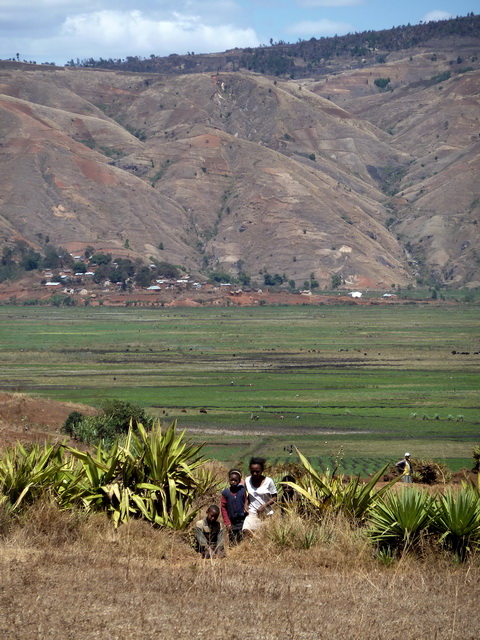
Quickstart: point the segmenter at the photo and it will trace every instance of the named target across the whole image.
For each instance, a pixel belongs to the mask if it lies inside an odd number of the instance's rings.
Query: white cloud
[[[322,19],[318,21],[301,21],[291,25],[288,29],[290,33],[304,37],[311,37],[332,35],[339,34],[344,34],[353,31],[353,26],[347,23],[337,22],[325,19]]]
[[[198,53],[221,51],[238,46],[258,46],[260,41],[253,28],[237,24],[239,5],[231,0],[163,0],[157,4],[141,0],[137,0],[135,11],[124,6],[132,7],[132,0],[85,0],[82,8],[79,0],[38,0],[36,13],[33,0],[19,0],[22,19],[12,11],[10,5],[4,10],[4,0],[0,0],[0,22],[4,13],[10,24],[3,29],[0,25],[1,57],[11,57],[19,50],[21,59],[44,61],[54,61],[61,64],[72,58],[121,58],[132,56],[166,55],[191,51]],[[47,6],[58,13],[47,11]]]
[[[199,16],[175,14],[169,19],[154,19],[137,10],[126,12],[108,10],[68,17],[62,27],[62,35],[70,42],[73,49],[81,47],[83,51],[96,51],[100,49],[109,57],[122,57],[126,55],[167,54],[172,52],[183,53],[193,50],[199,53],[204,52],[222,51],[236,46],[256,46],[260,42],[252,28],[242,29],[229,24],[211,25],[204,22]]]
[[[354,5],[362,4],[364,0],[297,0],[300,6],[307,7],[335,7],[356,6]]]
[[[445,20],[455,17],[452,14],[442,10],[433,10],[425,15],[422,20],[425,22]]]

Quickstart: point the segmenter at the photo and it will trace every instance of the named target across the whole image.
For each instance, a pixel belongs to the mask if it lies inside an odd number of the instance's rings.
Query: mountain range
[[[245,52],[235,52],[236,67],[229,62],[209,70],[178,68],[178,72],[128,71],[118,68],[37,65],[0,61],[0,249],[22,242],[42,253],[48,243],[79,253],[88,245],[114,255],[170,262],[196,274],[222,273],[231,278],[244,274],[261,283],[267,274],[279,274],[284,281],[316,279],[321,288],[329,288],[335,278],[346,287],[388,287],[395,285],[480,286],[479,264],[480,162],[480,88],[479,37],[469,32],[464,35],[432,35],[418,44],[388,49],[371,46],[321,59],[313,69],[299,62],[300,74],[267,75],[240,65]]]

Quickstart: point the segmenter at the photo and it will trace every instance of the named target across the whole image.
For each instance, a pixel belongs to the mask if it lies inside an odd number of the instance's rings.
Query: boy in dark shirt
[[[224,523],[229,535],[229,540],[231,544],[236,544],[242,540],[243,534],[242,529],[244,520],[246,516],[247,502],[247,496],[245,487],[241,482],[241,472],[236,469],[230,469],[228,476],[230,486],[222,491],[221,500],[221,506],[222,516]]]
[[[224,536],[223,531],[218,520],[220,510],[217,505],[211,505],[207,510],[205,519],[197,521],[195,529],[196,543],[197,551],[206,559],[223,556],[224,552]]]

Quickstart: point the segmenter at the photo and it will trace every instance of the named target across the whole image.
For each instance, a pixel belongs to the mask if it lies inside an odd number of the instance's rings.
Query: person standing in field
[[[412,477],[413,473],[413,467],[412,463],[410,459],[410,453],[406,452],[404,458],[395,464],[398,472],[402,474],[402,482],[407,483],[412,483],[413,481]]]
[[[236,544],[242,540],[243,536],[243,525],[247,512],[247,493],[244,485],[241,483],[242,475],[240,471],[236,469],[231,469],[228,474],[229,483],[229,487],[223,490],[221,496],[221,511],[224,524],[229,536],[229,540],[231,544]]]
[[[248,535],[252,536],[260,527],[264,518],[273,514],[272,505],[277,501],[277,490],[273,481],[270,477],[264,475],[265,459],[257,457],[252,457],[249,464],[250,476],[247,477],[245,483],[247,492],[248,504],[248,514],[243,524],[243,532]]]

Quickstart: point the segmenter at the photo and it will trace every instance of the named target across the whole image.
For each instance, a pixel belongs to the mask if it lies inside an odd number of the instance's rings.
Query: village
[[[340,290],[321,293],[317,288],[287,289],[277,286],[248,286],[233,282],[208,280],[193,276],[168,263],[153,263],[141,265],[126,258],[111,259],[111,254],[97,253],[89,256],[70,253],[70,264],[57,269],[47,268],[28,272],[23,279],[0,284],[0,303],[17,303],[26,305],[51,304],[58,306],[102,306],[200,306],[204,305],[239,306],[332,304],[382,304],[400,301],[394,292],[369,292]]]

